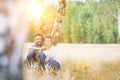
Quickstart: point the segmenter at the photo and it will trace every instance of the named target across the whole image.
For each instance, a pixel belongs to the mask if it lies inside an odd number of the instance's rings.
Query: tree
[[[74,2],[69,2],[66,7],[66,15],[64,17],[63,22],[63,26],[61,31],[63,36],[63,40],[64,42],[81,43],[118,43],[118,36],[117,19],[113,16],[117,14],[117,10],[118,8],[113,3],[108,0],[97,2],[91,1],[89,0],[84,3],[80,2],[79,4]]]

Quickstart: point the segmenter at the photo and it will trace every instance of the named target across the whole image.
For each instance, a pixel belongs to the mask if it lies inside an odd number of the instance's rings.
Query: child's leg
[[[62,68],[61,67],[60,63],[57,61],[51,58],[50,60],[49,58],[48,65],[49,69],[52,67],[50,66],[54,66],[58,69]]]

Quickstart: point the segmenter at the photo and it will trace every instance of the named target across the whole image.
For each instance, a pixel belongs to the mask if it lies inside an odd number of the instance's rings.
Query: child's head
[[[46,36],[45,40],[44,41],[44,45],[52,45],[52,40],[51,36]]]

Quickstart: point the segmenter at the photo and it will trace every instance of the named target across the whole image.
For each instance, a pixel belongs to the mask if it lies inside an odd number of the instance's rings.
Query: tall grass
[[[104,62],[100,64],[102,66],[98,68],[95,68],[95,66],[90,66],[83,64],[75,64],[70,62],[72,61],[67,61],[63,63],[62,64],[62,68],[61,70],[56,72],[56,74],[54,74],[51,70],[49,73],[45,73],[44,71],[39,68],[30,68],[24,67],[24,80],[120,80],[120,60],[116,61],[118,62]]]

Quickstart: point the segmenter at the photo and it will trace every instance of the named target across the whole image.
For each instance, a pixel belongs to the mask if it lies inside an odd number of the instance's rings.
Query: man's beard
[[[42,43],[39,42],[35,44],[38,46],[42,46]]]

